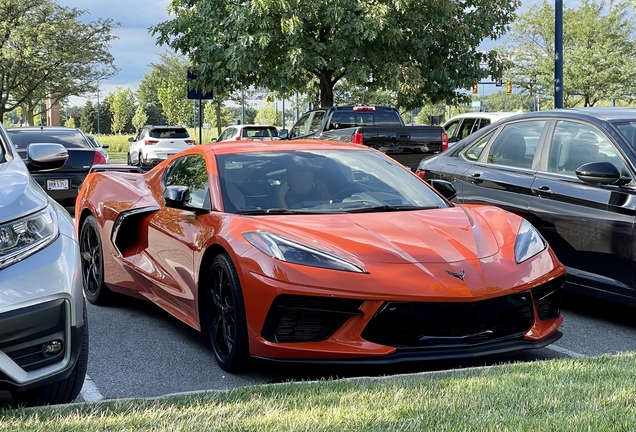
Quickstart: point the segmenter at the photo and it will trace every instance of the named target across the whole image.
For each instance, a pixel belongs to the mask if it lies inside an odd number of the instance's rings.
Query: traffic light
[[[506,94],[512,94],[512,82],[511,80],[507,80],[506,83]]]
[[[475,84],[473,84],[472,89],[472,94],[474,94],[474,95],[478,94],[479,88],[479,84],[477,83]]]

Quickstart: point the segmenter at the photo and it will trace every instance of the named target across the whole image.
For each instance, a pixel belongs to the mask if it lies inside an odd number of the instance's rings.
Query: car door
[[[290,139],[295,139],[304,137],[307,134],[309,121],[311,116],[314,112],[307,112],[301,116],[299,120],[295,123],[291,130],[289,135]]]
[[[469,158],[471,154],[478,155],[478,159],[465,171],[457,176],[462,182],[461,193],[461,198],[464,203],[486,204],[495,205],[523,216],[527,215],[529,200],[536,170],[537,156],[536,149],[544,134],[545,126],[547,122],[543,120],[534,119],[502,125],[487,145],[479,141],[464,152],[464,156]],[[484,146],[483,150],[478,149],[478,145]]]
[[[530,199],[529,219],[540,231],[567,269],[567,276],[574,288],[586,287],[634,298],[636,285],[635,276],[633,231],[635,218],[636,194],[633,181],[623,186],[590,184],[578,179],[574,171],[583,163],[607,161],[611,162],[627,177],[634,178],[634,171],[614,141],[600,128],[595,125],[573,120],[560,120],[553,123],[544,156],[531,188],[533,193]]]
[[[147,297],[161,307],[188,319],[195,320],[196,312],[194,299],[196,283],[194,265],[194,251],[201,240],[200,232],[205,229],[201,222],[202,216],[191,210],[167,207],[163,204],[150,221],[148,229],[148,246],[145,251],[135,263],[152,282]],[[165,173],[163,183],[164,188],[171,185],[188,186],[190,193],[189,206],[205,209],[210,209],[209,177],[205,159],[200,155],[188,155],[175,159]]]

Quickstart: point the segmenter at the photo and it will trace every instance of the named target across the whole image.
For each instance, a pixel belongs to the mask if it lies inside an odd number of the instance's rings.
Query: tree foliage
[[[118,133],[126,132],[126,127],[131,120],[133,113],[133,109],[135,101],[133,91],[128,88],[116,87],[115,91],[109,99],[111,105],[110,107],[112,114],[112,126],[113,132]]]
[[[320,2],[313,0],[251,0],[240,2],[229,0],[172,0],[168,11],[175,17],[150,29],[158,42],[188,56],[199,78],[197,82],[201,88],[220,90],[229,93],[239,88],[254,85],[290,95],[307,88],[311,82],[318,82],[321,106],[334,104],[334,86],[345,77],[351,84],[396,92],[398,104],[407,108],[421,106],[423,100],[449,102],[463,98],[457,88],[467,88],[479,78],[502,75],[503,64],[497,52],[484,53],[476,50],[485,38],[498,39],[506,30],[519,4],[519,0],[466,0],[461,2],[442,0],[415,1],[393,0],[341,0]]]
[[[267,103],[258,109],[258,110],[254,120],[255,124],[271,125],[278,126],[282,125],[282,112],[276,109],[275,105],[271,103]]]
[[[80,18],[87,12],[76,8],[62,7],[52,0],[5,0],[0,2],[0,25],[2,29],[0,36],[0,115],[19,106],[27,108],[37,107],[40,101],[50,96],[55,102],[72,95],[80,95],[96,91],[98,80],[111,77],[117,72],[113,58],[109,51],[111,41],[117,37],[110,33],[118,24],[109,19],[99,19],[93,22],[86,22]]]
[[[635,92],[634,84],[636,77],[636,44],[634,37],[636,26],[629,2],[597,0],[583,0],[574,8],[563,7],[563,95],[565,107],[582,106],[593,106],[603,99],[634,98]],[[525,88],[532,80],[536,80],[535,91],[544,95],[552,94],[554,87],[554,4],[544,0],[541,4],[531,8],[517,19],[502,50],[510,59],[513,66],[510,71],[510,76],[515,84],[519,84]]]
[[[143,106],[142,105],[138,105],[135,111],[135,113],[132,119],[132,124],[135,128],[135,132],[137,132],[146,125],[148,120],[148,116]]]
[[[87,133],[91,134],[96,133],[97,129],[97,112],[93,103],[89,100],[81,110],[80,129]]]

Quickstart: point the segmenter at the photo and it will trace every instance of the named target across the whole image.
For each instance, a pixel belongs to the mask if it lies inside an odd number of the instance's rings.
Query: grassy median
[[[636,353],[581,359],[565,359],[514,364],[449,372],[377,379],[363,379],[309,383],[292,383],[246,387],[224,392],[214,392],[149,400],[127,400],[68,405],[64,407],[8,410],[0,411],[0,431],[139,431],[383,431],[588,431],[636,431]]]

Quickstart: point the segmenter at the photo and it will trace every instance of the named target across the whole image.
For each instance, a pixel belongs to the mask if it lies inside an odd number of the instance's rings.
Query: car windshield
[[[11,140],[17,149],[25,149],[30,143],[54,143],[61,144],[67,148],[93,148],[83,134],[75,130],[60,130],[40,129],[36,128],[31,130],[8,130]]]
[[[630,144],[636,150],[636,120],[631,121],[619,122],[613,124]]]
[[[403,211],[447,207],[447,203],[420,180],[396,163],[376,152],[353,149],[349,150],[316,150],[242,153],[216,156],[225,211],[232,213],[249,214],[333,213],[392,211]]]
[[[153,138],[189,138],[189,134],[185,128],[163,128],[159,129],[153,129],[149,131],[149,136]]]

